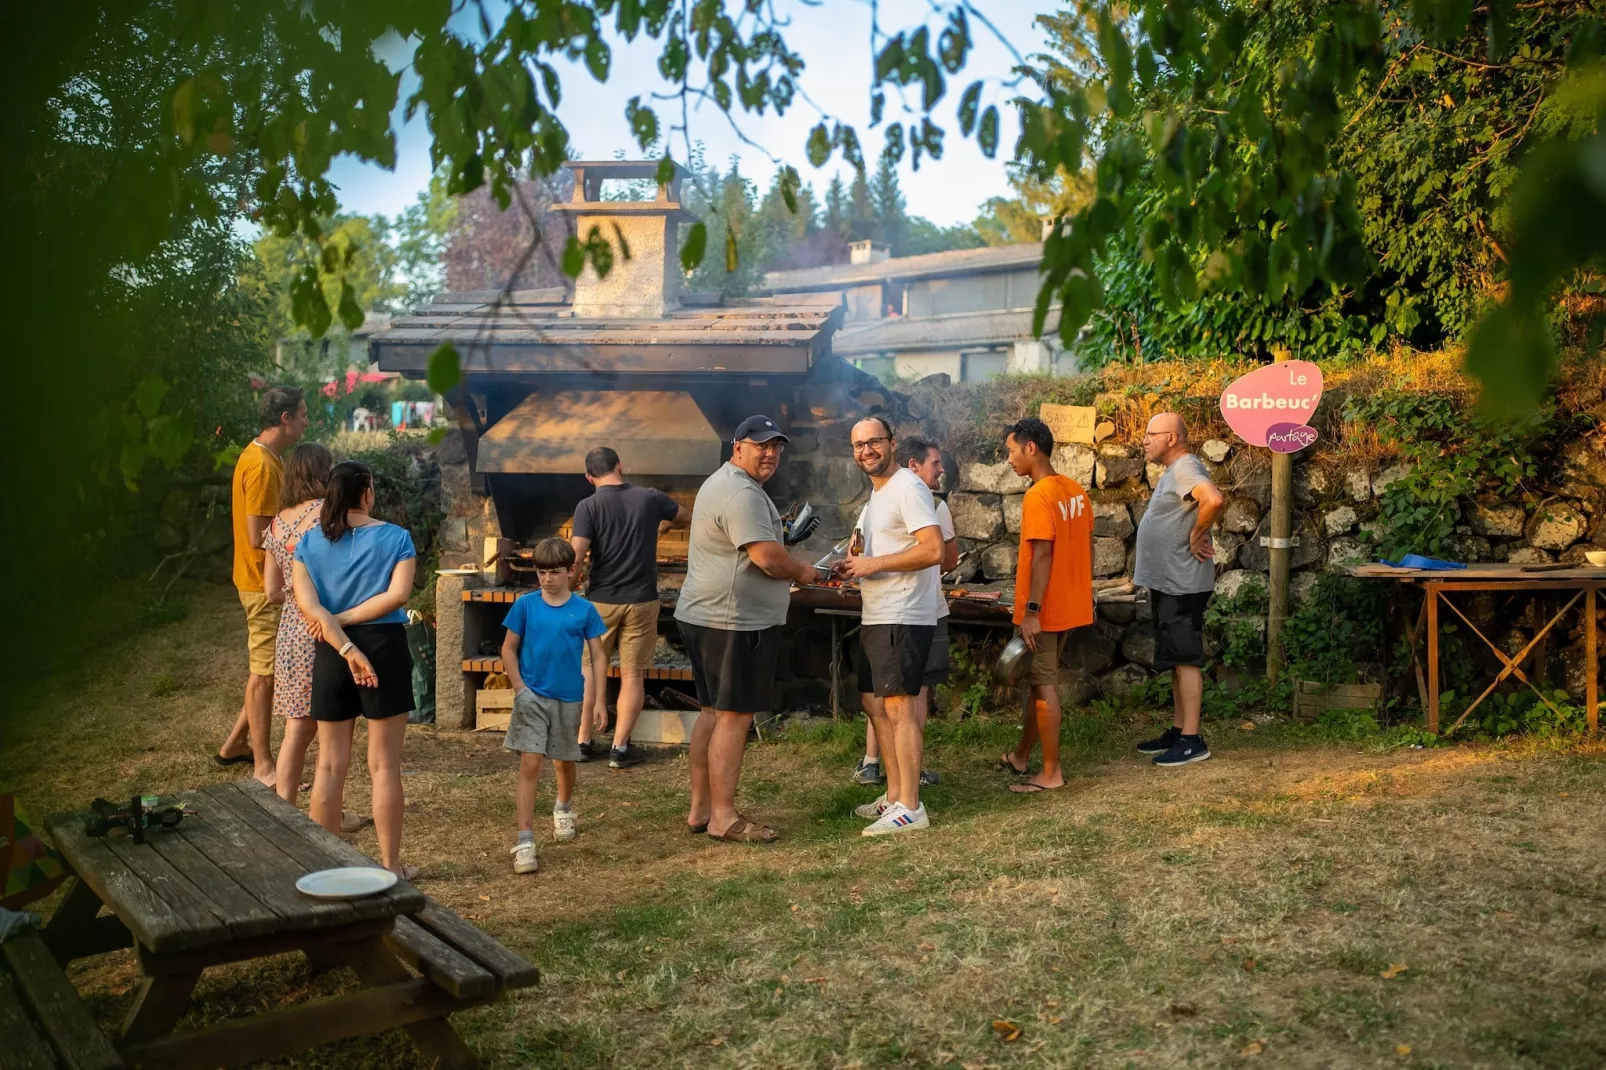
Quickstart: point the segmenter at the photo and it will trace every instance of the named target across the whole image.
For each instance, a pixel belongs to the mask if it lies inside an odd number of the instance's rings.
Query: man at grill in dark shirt
[[[658,489],[633,485],[625,480],[617,451],[605,446],[592,449],[586,456],[586,477],[596,491],[576,506],[571,543],[582,566],[590,553],[589,582],[586,595],[607,626],[602,645],[610,658],[617,645],[620,674],[617,720],[609,755],[609,767],[624,768],[642,761],[641,749],[630,747],[630,736],[644,703],[644,676],[653,663],[660,606],[657,577],[657,542],[662,530],[690,523],[691,512]],[[606,723],[607,680],[592,680],[588,698],[595,706],[582,711],[582,761],[594,754],[589,732],[596,706],[602,707],[599,723]]]

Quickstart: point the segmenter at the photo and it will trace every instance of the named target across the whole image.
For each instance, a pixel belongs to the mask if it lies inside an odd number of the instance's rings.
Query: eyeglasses
[[[771,440],[763,442],[755,442],[744,439],[741,443],[762,453],[770,453],[778,455],[784,452],[785,443],[778,440]]]
[[[851,443],[851,447],[854,453],[862,453],[874,449],[878,449],[882,446],[891,442],[891,438],[882,436],[859,442],[855,442]]]
[[[1156,432],[1146,431],[1143,436],[1145,440],[1163,435],[1175,435],[1175,432],[1167,431],[1160,431]]]

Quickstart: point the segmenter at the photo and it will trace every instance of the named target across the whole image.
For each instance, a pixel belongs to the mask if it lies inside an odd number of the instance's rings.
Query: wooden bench
[[[459,999],[490,999],[512,989],[534,986],[540,981],[537,968],[449,909],[429,898],[424,909],[411,917],[398,918],[395,927],[386,939],[389,948],[401,959],[433,983]]]
[[[0,1065],[5,1070],[114,1070],[126,1066],[108,1038],[103,1034],[38,932],[29,929],[0,943]]]

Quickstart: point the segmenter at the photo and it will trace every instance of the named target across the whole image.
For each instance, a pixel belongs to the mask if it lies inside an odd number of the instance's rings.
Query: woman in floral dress
[[[263,538],[266,550],[265,587],[270,601],[282,604],[274,665],[273,716],[284,719],[284,731],[277,761],[276,792],[294,805],[302,778],[308,746],[316,736],[316,723],[310,718],[312,665],[316,644],[290,591],[293,552],[303,533],[318,524],[325,489],[334,460],[330,450],[321,444],[304,442],[294,447],[286,457],[282,501],[289,503],[271,522]]]

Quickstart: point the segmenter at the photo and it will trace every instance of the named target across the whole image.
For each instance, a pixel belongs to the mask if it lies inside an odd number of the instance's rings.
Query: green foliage
[[[1358,683],[1361,667],[1381,661],[1387,610],[1386,590],[1379,584],[1331,573],[1323,573],[1303,603],[1284,621],[1282,636],[1287,673],[1295,679],[1330,684]]]
[[[1534,692],[1525,688],[1509,692],[1495,692],[1487,697],[1459,732],[1486,739],[1497,739],[1515,735],[1520,735],[1548,738],[1580,735],[1587,727],[1586,713],[1582,706],[1575,704],[1565,690],[1556,689],[1545,694],[1550,703],[1542,702]],[[1448,702],[1454,699],[1455,692],[1448,692],[1442,701]],[[1472,725],[1472,732],[1467,732],[1467,724]]]
[[[1463,399],[1448,394],[1398,391],[1383,391],[1346,400],[1344,419],[1370,428],[1410,466],[1407,474],[1386,487],[1379,503],[1385,530],[1381,551],[1387,559],[1396,560],[1406,552],[1459,558],[1456,528],[1464,502],[1483,492],[1507,501],[1517,498],[1538,472],[1533,450],[1541,437],[1555,429],[1551,406],[1511,421],[1496,422],[1467,412]]]
[[[1263,664],[1266,652],[1265,623],[1270,594],[1264,582],[1245,584],[1234,597],[1212,597],[1205,613],[1205,639],[1214,661],[1229,668],[1244,670]]]
[[[347,459],[361,461],[373,469],[375,495],[374,516],[409,529],[419,558],[414,587],[422,589],[433,585],[435,565],[439,555],[438,532],[445,518],[444,505],[438,478],[424,479],[421,450],[417,443],[405,440],[393,432],[389,447],[359,451]]]

